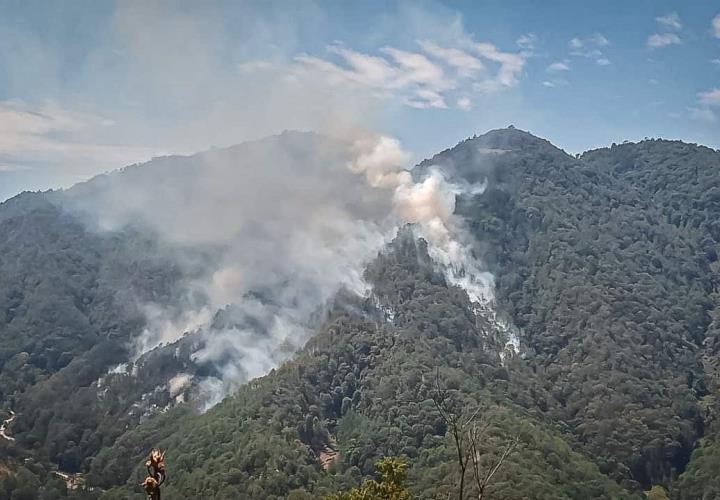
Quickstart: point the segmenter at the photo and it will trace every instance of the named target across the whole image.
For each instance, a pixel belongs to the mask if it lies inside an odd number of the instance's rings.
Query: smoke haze
[[[97,231],[113,231],[129,225],[146,228],[174,250],[186,280],[175,304],[137,303],[148,323],[131,347],[134,359],[160,345],[174,342],[190,331],[202,336],[202,345],[193,356],[194,363],[213,366],[219,377],[201,381],[211,404],[236,386],[275,367],[306,341],[314,319],[341,287],[362,295],[369,291],[362,277],[365,264],[393,237],[400,224],[414,223],[451,283],[465,287],[472,300],[484,303],[492,299],[492,279],[472,257],[471,243],[461,220],[454,215],[456,195],[480,193],[483,186],[462,186],[448,182],[439,170],[415,179],[410,170],[414,155],[378,126],[380,116],[397,106],[444,109],[453,99],[468,96],[471,88],[497,89],[514,86],[528,52],[506,53],[489,44],[478,44],[452,15],[449,29],[426,29],[438,19],[412,6],[402,6],[404,30],[418,35],[407,43],[412,50],[386,47],[371,55],[336,43],[319,42],[311,54],[298,49],[297,39],[311,40],[313,28],[325,23],[323,10],[306,3],[299,9],[284,1],[282,9],[267,8],[263,3],[246,2],[230,20],[218,6],[172,8],[163,2],[121,2],[113,9],[106,31],[67,85],[91,85],[104,113],[80,112],[86,103],[69,103],[67,108],[49,103],[38,111],[25,103],[0,104],[0,112],[25,127],[11,136],[18,151],[31,150],[37,163],[68,150],[80,158],[71,171],[73,182],[121,161],[129,162],[165,151],[187,153],[269,135],[284,129],[313,130],[317,133],[292,132],[188,156],[166,156],[79,184],[61,195],[70,210],[81,212]],[[67,150],[56,139],[70,133],[74,148]],[[188,382],[184,378],[171,384],[173,393]],[[240,33],[232,45],[225,37],[229,32]],[[460,60],[471,65],[472,72],[458,66]],[[54,59],[50,50],[41,59]]]
[[[188,332],[197,332],[203,341],[191,358],[197,365],[211,365],[219,377],[199,381],[210,406],[241,384],[276,367],[306,341],[316,318],[341,287],[363,296],[370,290],[362,277],[365,265],[394,237],[399,226],[411,222],[429,242],[432,255],[445,271],[449,282],[465,288],[474,302],[486,303],[492,298],[492,276],[481,271],[480,264],[473,259],[463,224],[454,214],[456,195],[482,193],[483,186],[460,186],[446,181],[441,171],[433,169],[416,181],[407,165],[411,155],[393,138],[364,131],[340,139],[312,133],[291,132],[221,150],[213,150],[188,157],[164,157],[77,185],[64,195],[69,209],[83,213],[99,231],[112,231],[128,225],[144,227],[175,248],[207,249],[209,258],[188,261],[182,302],[171,307],[141,303],[148,325],[132,346],[135,359],[157,346],[174,342]]]

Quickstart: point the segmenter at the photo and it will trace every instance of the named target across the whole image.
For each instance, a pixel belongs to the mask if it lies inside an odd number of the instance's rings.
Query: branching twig
[[[478,416],[482,407],[477,408],[468,418],[463,418],[462,414],[454,409],[450,403],[450,397],[448,391],[442,388],[440,383],[439,370],[436,369],[435,380],[435,390],[431,398],[440,416],[451,435],[456,449],[459,473],[458,500],[464,500],[465,478],[468,466],[472,464],[472,474],[478,490],[478,500],[483,500],[488,486],[509,455],[518,447],[519,440],[517,436],[507,443],[499,459],[490,467],[485,470],[480,459],[481,441],[490,425],[490,421],[482,417],[478,423]]]

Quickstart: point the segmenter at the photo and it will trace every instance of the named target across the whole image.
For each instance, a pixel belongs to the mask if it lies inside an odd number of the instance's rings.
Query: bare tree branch
[[[461,411],[456,410],[451,403],[449,392],[441,387],[440,381],[439,370],[436,368],[435,381],[435,389],[431,398],[439,414],[451,436],[456,450],[459,474],[458,495],[458,500],[464,500],[465,490],[465,478],[468,467],[472,465],[472,475],[478,490],[478,500],[484,500],[487,488],[508,457],[518,445],[520,439],[516,437],[508,442],[498,460],[485,469],[481,461],[481,443],[490,425],[490,421],[482,414],[478,420],[482,407],[478,407],[469,417],[464,418]]]

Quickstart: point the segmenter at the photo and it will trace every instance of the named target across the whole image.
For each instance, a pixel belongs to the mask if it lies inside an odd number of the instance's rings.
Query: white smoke
[[[455,214],[456,196],[461,195],[478,195],[483,193],[487,183],[472,185],[460,185],[446,181],[441,171],[436,169],[431,169],[429,174],[422,182],[401,184],[396,190],[394,199],[396,210],[408,222],[417,224],[421,234],[428,242],[430,255],[443,269],[449,283],[459,286],[465,290],[473,303],[482,306],[488,305],[493,299],[494,276],[485,270],[483,264],[473,255],[471,238],[465,227],[464,220]]]
[[[501,362],[505,362],[506,352],[516,353],[520,351],[519,335],[514,326],[497,312],[494,295],[494,277],[473,253],[473,240],[463,218],[454,213],[457,196],[478,196],[484,193],[488,184],[487,179],[480,183],[470,183],[463,181],[449,182],[440,167],[430,167],[425,175],[416,181],[408,171],[396,171],[392,166],[376,159],[394,155],[384,155],[380,153],[393,150],[392,146],[400,146],[391,138],[382,138],[352,166],[355,171],[365,171],[369,184],[394,187],[393,202],[393,212],[402,222],[414,224],[418,235],[426,239],[430,256],[442,270],[448,283],[462,288],[468,295],[475,313],[483,315],[504,337],[504,348],[500,353]],[[386,311],[386,317],[391,318],[392,312]]]
[[[492,274],[486,271],[482,263],[472,255],[471,239],[462,219],[455,214],[456,196],[461,195],[481,195],[487,187],[487,180],[479,184],[461,184],[448,182],[439,168],[431,168],[428,175],[416,183],[408,170],[399,170],[397,166],[403,164],[404,155],[397,140],[387,137],[381,137],[373,142],[364,139],[356,142],[356,149],[362,152],[351,166],[353,171],[364,172],[370,186],[394,187],[393,201],[394,213],[402,222],[415,224],[428,242],[431,256],[443,269],[449,282],[463,288],[473,303],[486,307],[493,299],[494,280]]]
[[[189,387],[192,381],[192,375],[185,373],[181,373],[171,378],[168,382],[168,389],[170,396],[174,398],[181,395],[181,393]]]
[[[207,408],[243,383],[264,374],[284,361],[307,340],[314,318],[342,287],[363,296],[369,289],[362,276],[366,263],[391,240],[400,225],[411,222],[428,241],[430,253],[445,273],[449,282],[464,288],[474,303],[486,306],[492,299],[493,278],[474,257],[462,219],[454,214],[456,195],[481,193],[485,185],[464,185],[448,182],[437,168],[416,182],[407,166],[411,157],[394,138],[364,132],[350,139],[332,139],[314,134],[289,133],[223,150],[216,150],[189,157],[160,158],[140,167],[132,167],[109,178],[96,179],[67,193],[77,207],[97,214],[99,227],[110,230],[141,221],[173,246],[210,249],[211,256],[186,284],[187,291],[180,307],[162,307],[154,303],[142,305],[148,325],[132,346],[135,359],[159,345],[172,343],[188,332],[200,332],[202,343],[191,359],[197,364],[211,366],[217,375],[198,382]],[[182,378],[169,385],[173,387],[188,381]]]
[[[197,309],[183,310],[179,312],[172,312],[154,303],[141,304],[141,308],[144,313],[147,323],[141,335],[134,339],[131,350],[133,354],[131,360],[135,361],[142,355],[160,345],[171,343],[177,340],[183,333],[195,330],[209,323],[214,313],[210,306],[201,307]]]

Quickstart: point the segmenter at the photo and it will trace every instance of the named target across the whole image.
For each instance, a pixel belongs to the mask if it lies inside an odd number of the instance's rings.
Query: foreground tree
[[[468,468],[471,467],[473,480],[477,489],[477,500],[485,500],[488,487],[508,457],[518,446],[519,440],[517,436],[507,441],[499,458],[489,461],[483,458],[482,449],[482,444],[486,439],[486,432],[490,424],[486,414],[482,413],[480,406],[468,417],[464,411],[450,395],[447,389],[441,387],[438,371],[435,380],[435,390],[432,397],[433,402],[452,438],[456,453],[459,474],[458,487],[458,500],[465,500],[465,479]]]
[[[326,500],[410,500],[411,496],[405,485],[407,470],[407,464],[405,460],[401,458],[384,458],[376,463],[376,469],[380,476],[380,482],[373,480],[367,480],[358,488],[345,492],[326,497]]]

